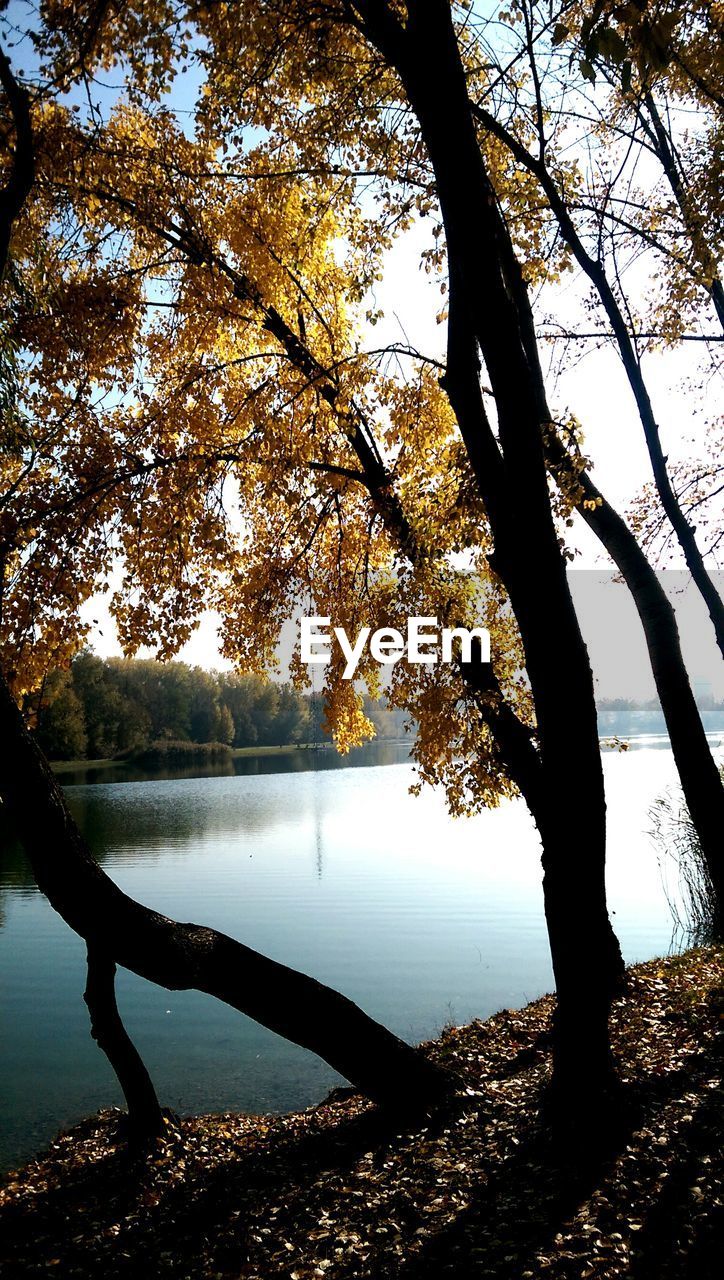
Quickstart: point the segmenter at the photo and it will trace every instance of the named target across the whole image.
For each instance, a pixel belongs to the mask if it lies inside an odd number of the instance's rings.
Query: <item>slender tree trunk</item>
[[[170,990],[196,989],[217,997],[284,1037],[316,1053],[373,1100],[405,1109],[428,1105],[442,1099],[449,1087],[448,1077],[416,1049],[404,1043],[340,993],[295,970],[270,959],[215,930],[190,923],[180,923],[156,913],[124,894],[93,859],[68,809],[60,787],[28,731],[4,680],[0,680],[0,794],[29,856],[38,886],[61,916],[85,941],[96,942],[100,933],[107,956],[137,974]]]
[[[686,803],[693,821],[716,895],[715,920],[719,932],[724,926],[724,786],[709,745],[683,659],[675,612],[655,572],[625,522],[602,496],[586,472],[576,478],[583,488],[584,502],[577,508],[610,555],[630,590],[643,628],[652,669]],[[562,445],[553,445],[553,471],[559,473],[566,456]]]
[[[568,810],[553,812],[555,801],[542,825],[544,906],[556,984],[557,1006],[554,1018],[554,1053],[553,1102],[558,1115],[569,1116],[574,1124],[595,1104],[607,1113],[606,1101],[616,1098],[616,1079],[609,1041],[608,1018],[613,990],[606,974],[623,969],[617,942],[610,928],[606,906],[603,849],[590,846],[602,840],[595,823],[580,827],[580,810],[572,816]],[[569,771],[568,785],[575,788],[578,778]],[[610,961],[601,958],[601,948],[609,947]]]
[[[107,1057],[119,1081],[128,1108],[129,1140],[132,1146],[145,1146],[163,1132],[163,1116],[151,1078],[138,1051],[127,1033],[118,1010],[115,992],[116,965],[101,942],[87,940],[87,979],[84,999],[89,1011],[92,1037]]]
[[[572,472],[571,460],[561,442],[549,433],[546,438],[546,454],[551,473],[560,481],[582,489],[578,511],[606,549],[629,587],[642,623],[653,672],[685,798],[698,835],[716,893],[715,914],[722,929],[724,906],[724,788],[708,744],[683,659],[675,614],[653,569],[626,523],[605,499],[586,472]],[[616,336],[664,491],[669,483],[650,401],[628,331],[601,264],[591,259],[578,236],[562,196],[544,164],[533,156],[486,110],[473,104],[471,108],[488,130],[506,144],[518,161],[536,175],[547,195],[562,232],[581,266],[598,290]],[[721,646],[724,624],[721,599],[701,560],[695,579],[708,608]],[[538,363],[532,317],[527,317],[524,334],[533,369]],[[698,547],[690,556],[695,533],[690,526],[678,528],[683,547],[690,547],[689,567],[695,566]],[[527,312],[525,281],[519,276],[516,289],[523,317]],[[511,262],[511,275],[515,275],[515,264]],[[545,397],[541,384],[541,405]]]
[[[534,815],[541,838],[545,913],[556,985],[557,1006],[554,1024],[554,1061],[553,1100],[558,1115],[577,1123],[581,1113],[587,1115],[594,1098],[605,1115],[608,1101],[616,1097],[614,1069],[609,1046],[608,1016],[612,999],[623,979],[624,965],[607,910],[605,875],[606,847],[606,809],[592,674],[587,653],[577,626],[565,625],[566,612],[573,609],[566,583],[541,592],[534,623],[529,617],[524,624],[527,660],[539,723],[543,780],[541,803]],[[539,666],[530,662],[534,653]]]
[[[689,236],[689,243],[699,261],[704,277],[703,284],[713,304],[722,329],[724,329],[724,289],[717,273],[716,255],[710,251],[704,236],[706,218],[700,218],[697,209],[692,206],[681,176],[670,136],[659,111],[650,88],[644,94],[640,110],[646,107],[652,126],[646,130],[655,149],[669,184],[679,207],[684,225]]]
[[[604,869],[603,818],[586,809],[588,802],[601,803],[598,787],[591,789],[586,770],[579,772],[575,758],[565,758],[562,777],[552,786],[549,755],[547,775],[524,727],[504,703],[497,711],[494,702],[482,705],[504,751],[513,776],[535,820],[542,840],[544,905],[557,991],[557,1012],[554,1022],[556,1114],[564,1116],[568,1102],[578,1096],[586,1109],[589,1098],[603,1099],[614,1086],[614,1070],[608,1046],[607,1019],[612,991],[620,987],[624,969],[618,942],[611,928],[606,908]],[[497,689],[489,666],[470,663],[462,673],[470,687],[489,694]],[[560,804],[560,794],[577,793],[580,787],[583,803],[578,812],[570,801]],[[593,1003],[592,1017],[581,1013]]]

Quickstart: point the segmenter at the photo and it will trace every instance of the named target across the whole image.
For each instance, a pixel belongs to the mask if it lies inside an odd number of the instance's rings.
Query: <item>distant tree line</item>
[[[35,736],[48,758],[57,760],[110,758],[141,753],[160,743],[222,744],[233,748],[295,744],[325,739],[322,709],[313,698],[290,685],[227,672],[213,672],[181,662],[161,663],[152,659],[102,659],[89,652],[81,652],[68,669],[52,672],[37,699]],[[403,716],[367,699],[365,709],[381,738],[403,736]]]
[[[58,760],[111,758],[142,753],[153,745],[174,743],[221,744],[234,748],[282,745],[327,740],[320,701],[286,683],[278,683],[230,672],[212,672],[181,662],[161,663],[152,659],[102,659],[85,650],[75,658],[69,669],[51,673],[42,690],[36,708],[36,737],[48,758]],[[657,698],[641,701],[618,698],[600,700],[598,710],[600,736],[631,736],[644,733],[667,733],[664,718]],[[405,714],[365,698],[365,712],[375,725],[378,738],[403,738]],[[724,703],[706,693],[698,698],[704,728],[724,731]]]

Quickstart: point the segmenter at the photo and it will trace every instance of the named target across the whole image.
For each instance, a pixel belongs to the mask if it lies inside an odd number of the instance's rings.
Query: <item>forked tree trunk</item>
[[[403,1109],[423,1107],[440,1101],[450,1087],[449,1077],[416,1049],[404,1043],[340,993],[291,968],[271,960],[216,930],[163,917],[124,894],[93,859],[68,809],[61,790],[27,728],[4,680],[0,680],[0,794],[30,859],[38,887],[71,928],[92,944],[101,937],[107,956],[142,977],[168,989],[196,989],[217,997],[280,1035],[316,1053],[371,1099]]]
[[[404,28],[388,6],[366,7],[366,32],[401,78],[434,171],[446,239],[449,271],[448,360],[443,384],[453,407],[484,504],[494,541],[493,564],[507,590],[521,634],[539,729],[543,800],[536,817],[543,845],[545,905],[558,997],[554,1047],[555,1094],[575,1116],[589,1111],[592,1096],[601,1100],[613,1081],[607,1026],[611,997],[623,966],[607,913],[605,891],[605,804],[592,673],[569,591],[548,494],[542,433],[548,417],[541,377],[525,346],[529,318],[517,297],[511,271],[512,250],[481,155],[470,112],[465,77],[447,0],[422,0],[410,8]],[[497,435],[487,417],[480,388],[478,349],[482,354],[497,409]]]
[[[117,1077],[126,1101],[128,1112],[129,1142],[132,1147],[143,1147],[163,1132],[163,1115],[151,1078],[139,1053],[126,1031],[118,1010],[115,991],[116,964],[101,942],[89,940],[87,944],[87,979],[84,999],[89,1011],[92,1037],[107,1057]]]

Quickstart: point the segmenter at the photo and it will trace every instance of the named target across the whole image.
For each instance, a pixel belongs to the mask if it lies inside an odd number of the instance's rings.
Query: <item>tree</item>
[[[253,746],[257,740],[257,722],[254,710],[251,688],[256,683],[255,679],[232,676],[224,682],[222,694],[223,704],[229,713],[234,726],[232,745],[236,747]]]
[[[140,1131],[148,1135],[147,1118],[155,1119],[143,1066],[120,1026],[113,998],[112,966],[115,962],[168,989],[199,989],[220,999],[321,1056],[372,1098],[402,1108],[427,1105],[443,1096],[449,1086],[444,1074],[343,996],[311,978],[263,956],[215,930],[176,922],[152,911],[122,893],[90,855],[70,814],[60,789],[23,722],[16,704],[3,681],[0,685],[0,767],[3,799],[27,850],[38,886],[67,923],[87,941],[89,954],[88,1002],[99,1044],[107,1052],[124,1088],[135,1090],[128,1099]]]
[[[295,183],[271,204],[263,187],[222,204],[230,254],[216,246],[220,193],[195,186],[216,148],[184,146],[163,115],[154,122],[154,163],[137,165],[150,122],[123,108],[87,168],[71,124],[57,119],[70,149],[47,191],[63,189],[106,287],[108,218],[121,214],[135,244],[124,279],[134,293],[141,273],[130,262],[157,263],[162,245],[194,307],[163,348],[129,293],[121,300],[119,275],[110,287],[131,339],[159,355],[153,393],[139,390],[141,414],[119,451],[125,421],[115,406],[100,415],[102,435],[115,442],[116,455],[99,467],[74,501],[73,520],[99,492],[125,504],[127,518],[118,535],[128,574],[116,611],[122,634],[134,645],[156,636],[166,652],[188,633],[189,618],[213,592],[236,631],[226,634],[227,652],[262,665],[269,659],[281,611],[306,587],[346,624],[364,613],[389,618],[416,599],[451,621],[463,621],[476,607],[471,581],[448,560],[458,545],[470,547],[488,584],[486,607],[505,647],[494,675],[473,662],[449,682],[398,682],[395,695],[419,715],[421,759],[428,776],[444,775],[455,807],[520,787],[537,819],[544,847],[546,907],[559,992],[555,1076],[561,1098],[605,1093],[611,1077],[605,1022],[621,959],[606,914],[604,885],[605,811],[591,672],[571,602],[547,486],[542,427],[549,417],[520,327],[527,322],[517,265],[504,224],[491,206],[490,179],[473,129],[460,54],[445,5],[402,26],[393,13],[341,13],[322,27],[295,8],[288,51],[279,50],[272,6],[266,7],[248,45],[259,66],[271,40],[286,62],[272,113],[292,122],[281,143],[290,164],[303,145],[292,124],[301,90],[294,68],[309,64],[319,86],[323,129],[308,135],[327,167],[318,180]],[[392,140],[385,120],[369,142],[358,118],[348,139],[340,136],[341,102],[350,84],[329,74],[344,49],[355,82],[366,75],[364,113],[383,84],[391,112],[410,105],[417,147],[439,192],[451,283],[448,355],[443,379],[423,362],[412,388],[355,363],[354,334],[342,304],[343,293],[361,299],[386,238],[351,206],[328,155],[353,142],[373,167]],[[346,746],[368,731],[359,694],[332,669],[326,718]],[[230,549],[217,494],[229,467],[241,478],[251,466],[242,497],[253,544]],[[91,369],[99,351],[52,328],[40,339],[52,362]],[[477,349],[486,360],[499,420],[497,438],[483,404]],[[378,443],[368,410],[377,401],[394,423],[387,445]],[[443,50],[440,112],[425,84],[436,50]],[[281,144],[274,136],[252,157],[263,173]],[[351,247],[345,266],[335,265],[334,243],[343,232]],[[128,182],[115,167],[128,148],[137,157]],[[130,595],[131,583],[154,581],[154,597]],[[230,32],[214,30],[215,12],[203,33],[213,47]],[[455,758],[461,740],[471,758],[462,777]],[[229,90],[211,84],[223,114]],[[518,675],[523,653],[533,699]],[[389,196],[394,217],[405,216],[397,193]],[[249,37],[242,25],[232,33],[235,46]],[[172,211],[180,181],[180,223]],[[271,359],[275,379],[258,375]],[[174,411],[161,406],[173,388]],[[481,250],[477,224],[488,228]],[[468,693],[461,706],[460,673]]]
[[[191,15],[180,5],[137,14],[143,41],[131,48],[116,12],[57,14],[38,40],[61,85],[125,56],[129,97],[99,126],[48,100],[38,121],[40,176],[15,254],[27,304],[18,308],[18,336],[43,371],[25,390],[28,411],[49,428],[10,504],[17,624],[8,637],[9,665],[36,679],[24,639],[32,626],[48,641],[34,662],[72,642],[58,625],[54,597],[25,591],[52,539],[55,579],[68,583],[68,566],[83,558],[64,616],[106,571],[109,528],[126,574],[114,606],[125,645],[152,643],[167,657],[184,641],[203,607],[216,606],[223,618],[226,655],[253,673],[271,664],[281,620],[302,599],[321,605],[352,633],[361,622],[393,625],[408,613],[433,614],[454,625],[484,618],[493,632],[495,661],[439,672],[394,668],[389,699],[419,721],[416,750],[423,778],[444,782],[454,812],[521,791],[536,818],[543,843],[547,913],[559,995],[555,1074],[561,1097],[605,1092],[611,1079],[605,1018],[621,962],[606,914],[604,886],[605,814],[591,674],[566,583],[561,523],[577,508],[600,535],[635,591],[663,686],[679,689],[671,741],[683,742],[695,715],[672,614],[634,537],[594,486],[569,435],[548,407],[527,283],[551,278],[537,179],[475,109],[491,84],[467,22],[454,27],[448,4],[330,3],[319,8],[268,1],[252,9],[212,6]],[[366,352],[360,330],[386,246],[416,215],[434,225],[425,260],[449,294],[446,354],[429,357],[405,343]],[[361,697],[331,666],[327,686],[327,722],[343,746],[370,733]],[[180,127],[164,97],[177,68],[193,60],[204,72],[194,135]],[[702,783],[699,821],[715,835],[722,789]],[[229,518],[228,482],[238,489],[239,520]],[[552,505],[545,469],[557,476],[561,492]],[[192,48],[182,31],[187,19],[202,40]],[[361,671],[376,692],[376,672],[368,662]],[[464,552],[473,575],[456,567]]]
[[[280,745],[300,740],[306,728],[306,718],[304,714],[305,709],[298,696],[292,688],[287,686],[280,689],[277,709],[272,730],[274,738]]]
[[[85,755],[88,743],[83,705],[71,683],[67,672],[54,673],[45,684],[37,712],[36,729],[37,739],[47,757],[54,759],[76,759]]]
[[[217,684],[212,675],[197,667],[191,671],[191,696],[189,734],[192,741],[206,743],[218,740],[215,735],[219,719],[218,693]]]
[[[214,730],[214,741],[229,744],[232,742],[234,735],[234,724],[228,707],[222,703],[218,705]]]
[[[114,986],[115,968],[102,943],[88,941],[86,999],[91,1017],[92,1033],[106,1053],[117,1074],[128,1103],[131,1138],[136,1141],[158,1134],[161,1128],[161,1113],[152,1084],[139,1055],[126,1033],[116,1007]],[[11,121],[10,132],[15,134],[14,146],[10,152],[9,173],[0,192],[0,285],[4,282],[13,227],[32,188],[35,154],[29,95],[16,79],[4,52],[0,49],[0,80],[9,104]],[[14,402],[4,403],[3,423],[10,446],[11,465],[18,460],[17,422]],[[27,732],[11,699],[3,675],[0,679],[0,700],[6,698],[10,724],[16,722],[20,737]],[[0,544],[0,618],[4,598],[9,549],[5,538]],[[40,762],[41,773],[45,766],[37,746],[33,743],[32,750]],[[45,800],[52,787],[45,784],[39,789]],[[8,806],[11,816],[17,816],[17,811],[11,800]],[[77,745],[81,743],[81,735],[76,728]]]
[[[724,295],[717,275],[716,230],[721,210],[709,201],[710,214],[695,209],[690,185],[696,182],[695,152],[683,131],[681,149],[671,131],[677,108],[694,98],[698,107],[712,107],[708,96],[678,65],[673,80],[668,70],[675,60],[670,46],[678,31],[686,49],[692,7],[653,3],[627,10],[601,2],[593,7],[562,4],[555,24],[529,0],[519,0],[508,17],[519,29],[520,53],[528,64],[528,84],[521,85],[519,58],[513,73],[500,72],[496,114],[478,102],[473,108],[480,122],[538,182],[566,250],[590,283],[628,380],[649,453],[656,494],[709,612],[720,649],[724,657],[724,604],[709,574],[692,525],[680,503],[669,471],[643,360],[653,341],[674,342],[681,338],[683,320],[712,304],[720,322],[724,317]],[[663,201],[653,183],[641,192],[637,172],[651,152],[659,160],[670,198]],[[585,103],[582,124],[576,132],[581,82],[596,79],[596,68],[603,70],[610,91]],[[606,158],[596,163],[562,162],[562,152],[583,155],[583,133],[593,134]],[[640,319],[640,249],[651,259],[649,319]],[[722,126],[704,109],[699,142]],[[627,288],[627,257],[637,240],[635,285]],[[665,304],[655,281],[663,266]],[[654,97],[671,93],[660,113]],[[578,48],[580,78],[570,72]],[[679,218],[673,216],[670,199],[673,193]]]
[[[93,1034],[117,1073],[128,1102],[132,1135],[145,1140],[160,1131],[161,1113],[150,1079],[122,1024],[115,1002],[114,981],[116,960],[154,981],[174,988],[195,986],[239,1007],[275,1030],[325,1056],[372,1097],[404,1107],[428,1103],[447,1091],[445,1075],[337,993],[212,931],[167,920],[121,894],[91,857],[36,743],[31,739],[4,676],[0,680],[0,768],[3,800],[19,827],[38,885],[61,915],[88,942],[88,978],[86,994]],[[0,72],[9,100],[15,136],[8,181],[0,192],[0,218],[6,221],[0,276],[2,282],[12,229],[33,182],[34,141],[27,92],[20,89],[3,55]],[[5,523],[2,564],[5,571],[18,549],[15,523]],[[56,654],[69,644],[68,634],[51,630]],[[10,455],[10,471],[17,470],[18,459]],[[3,497],[13,496],[12,482]]]
[[[72,670],[74,692],[82,705],[86,730],[87,749],[90,758],[100,759],[111,757],[119,750],[122,728],[126,720],[128,709],[126,701],[109,678],[109,673],[103,661],[91,653],[87,652],[78,655],[74,662]]]
[[[556,21],[524,0],[510,11],[511,42],[518,55],[495,81],[495,112],[486,103],[490,90],[471,106],[489,141],[505,146],[516,168],[535,179],[567,261],[577,263],[609,325],[608,336],[619,354],[645,437],[654,479],[660,513],[681,551],[710,614],[720,649],[724,652],[724,605],[707,569],[686,505],[693,511],[718,487],[716,467],[679,466],[679,483],[673,480],[661,439],[644,360],[653,345],[680,341],[686,319],[699,324],[699,336],[706,338],[706,308],[711,303],[720,321],[724,315],[715,251],[720,214],[717,195],[699,202],[695,214],[693,190],[706,183],[697,150],[709,155],[722,124],[712,106],[710,71],[705,87],[693,67],[705,64],[713,33],[704,10],[691,24],[691,7],[652,4],[625,9],[601,3],[591,8],[568,4],[560,6]],[[653,670],[685,796],[722,910],[724,883],[721,832],[724,821],[724,793],[682,660],[675,615],[637,541],[591,480],[581,456],[573,467],[562,437],[549,441],[549,465],[559,482],[577,487],[581,514],[608,551],[632,591],[646,637]],[[697,141],[672,136],[677,107],[693,98],[698,108]],[[650,152],[660,162],[665,191],[650,182],[642,192],[638,172]],[[640,315],[642,249],[648,262],[648,315]],[[604,74],[604,95],[581,95],[581,84],[596,79],[596,68]],[[585,162],[584,130],[589,151],[597,144],[603,158]],[[652,536],[639,509],[633,528]],[[632,287],[627,287],[627,258],[633,258]],[[607,338],[605,327],[587,338]],[[570,67],[579,53],[578,75]],[[666,104],[661,114],[654,98]]]

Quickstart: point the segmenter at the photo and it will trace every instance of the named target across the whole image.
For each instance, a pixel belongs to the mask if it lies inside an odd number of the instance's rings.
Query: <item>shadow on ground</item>
[[[465,1049],[472,1086],[444,1113],[405,1128],[353,1097],[291,1118],[202,1117],[179,1124],[154,1159],[134,1165],[115,1138],[118,1115],[87,1121],[8,1187],[1,1220],[3,1275],[14,1280],[54,1272],[61,1277],[286,1277],[290,1280],[360,1276],[375,1280],[432,1280],[437,1277],[572,1278],[632,1277],[637,1280],[719,1280],[724,1242],[724,1188],[721,993],[713,990],[697,1008],[697,1042],[672,1070],[662,1070],[660,1060],[629,1089],[620,1131],[596,1157],[581,1131],[575,1157],[555,1146],[538,1118],[548,1054],[527,1023],[515,1023],[518,1070],[510,1069],[514,1053],[487,1059],[484,1030],[455,1033]],[[679,1047],[691,1014],[660,1015],[654,1033]]]

